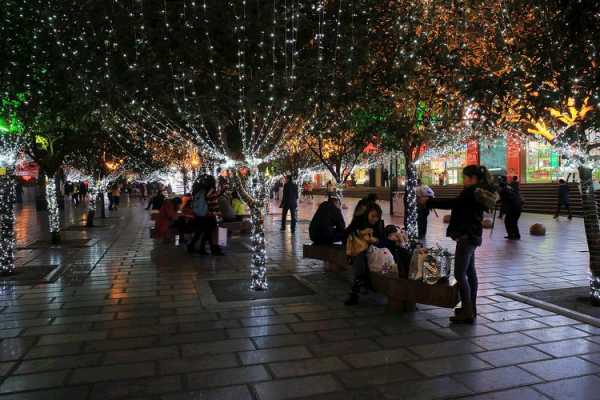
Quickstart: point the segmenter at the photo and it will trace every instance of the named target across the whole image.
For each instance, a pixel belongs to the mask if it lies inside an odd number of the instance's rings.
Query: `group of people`
[[[197,179],[192,188],[192,193],[182,197],[166,198],[163,192],[159,191],[150,201],[148,208],[159,210],[155,230],[155,238],[170,242],[175,234],[179,237],[179,243],[186,244],[188,252],[207,255],[207,245],[209,246],[211,255],[220,255],[224,254],[218,243],[218,221],[231,222],[241,220],[247,214],[245,206],[237,192],[230,190],[226,177],[219,177],[218,183],[214,176],[204,175]],[[187,233],[193,234],[191,240],[186,243],[185,237]]]
[[[65,195],[70,195],[73,205],[77,207],[84,200],[88,190],[87,184],[84,182],[66,182],[64,192],[65,190]]]
[[[472,323],[477,316],[476,305],[478,281],[475,266],[475,250],[482,244],[483,214],[494,210],[499,199],[498,186],[484,166],[471,165],[463,168],[463,179],[464,187],[459,196],[453,199],[444,199],[436,198],[424,188],[417,200],[419,208],[424,210],[441,209],[452,210],[446,235],[456,241],[454,274],[459,288],[461,307],[455,310],[455,315],[450,318],[452,323]],[[320,204],[310,224],[309,230],[310,238],[315,244],[330,245],[337,242],[344,243],[352,265],[353,281],[350,295],[345,304],[350,306],[358,303],[361,293],[370,288],[368,259],[367,255],[371,246],[388,249],[393,256],[400,274],[407,270],[412,256],[413,247],[399,228],[393,225],[384,226],[381,207],[377,203],[375,194],[371,194],[357,203],[351,223],[346,228],[339,199],[332,197]]]
[[[493,210],[500,209],[499,218],[504,220],[507,235],[504,239],[513,240],[520,240],[521,237],[518,225],[524,203],[524,199],[521,195],[520,186],[517,176],[512,177],[509,183],[505,176],[501,176],[493,180],[497,188],[499,198],[499,202]],[[435,194],[431,188],[418,180],[416,191],[417,207],[417,214],[418,236],[420,240],[425,239],[427,232],[428,218],[430,213],[430,209],[423,205],[430,199],[434,198]]]

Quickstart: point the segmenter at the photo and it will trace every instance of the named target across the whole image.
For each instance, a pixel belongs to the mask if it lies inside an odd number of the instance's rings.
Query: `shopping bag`
[[[378,248],[374,246],[371,246],[368,251],[367,255],[368,263],[369,270],[372,272],[385,274],[386,273],[398,273],[398,269],[393,256],[389,249],[385,248]]]
[[[227,228],[219,227],[218,228],[218,245],[221,247],[227,247],[228,233],[228,232]]]
[[[416,249],[413,254],[409,268],[409,273],[408,278],[412,280],[423,280],[423,265],[427,256],[427,251],[424,249]]]

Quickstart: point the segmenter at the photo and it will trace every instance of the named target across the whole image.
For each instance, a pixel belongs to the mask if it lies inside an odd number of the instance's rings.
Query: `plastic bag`
[[[374,246],[371,246],[368,251],[367,256],[369,270],[372,272],[381,273],[393,273],[398,274],[398,269],[393,256],[389,249],[385,248],[378,248]]]

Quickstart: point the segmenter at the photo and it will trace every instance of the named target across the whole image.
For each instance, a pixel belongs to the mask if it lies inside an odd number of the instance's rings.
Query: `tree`
[[[371,116],[372,130],[377,132],[385,148],[399,151],[404,155],[406,174],[405,202],[406,206],[406,229],[411,240],[417,241],[416,209],[416,168],[415,163],[425,147],[439,147],[463,141],[471,130],[465,129],[465,114],[467,103],[461,93],[462,71],[458,61],[465,54],[464,45],[456,36],[460,23],[460,6],[451,1],[425,2],[406,1],[386,1],[374,7],[371,30],[368,39],[370,59],[362,71],[362,82],[365,95],[361,104],[364,114]]]

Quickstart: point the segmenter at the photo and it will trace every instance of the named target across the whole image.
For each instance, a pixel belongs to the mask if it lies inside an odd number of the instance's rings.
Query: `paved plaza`
[[[302,204],[298,233],[280,232],[277,212],[266,219],[270,275],[294,275],[316,293],[308,296],[237,302],[219,302],[211,291],[209,280],[248,277],[249,251],[242,238],[233,238],[224,257],[190,256],[182,248],[149,239],[150,217],[140,201],[132,200],[101,222],[105,227],[64,231],[64,239],[93,239],[88,247],[36,248],[35,241],[44,237],[44,219],[28,205],[18,211],[19,266],[62,265],[63,272],[56,282],[34,286],[14,286],[8,283],[0,288],[0,400],[48,399],[275,400],[292,398],[341,400],[466,398],[471,399],[600,399],[600,329],[502,296],[501,292],[515,292],[587,285],[587,254],[582,221],[527,214],[521,220],[522,242],[507,242],[501,220],[491,238],[488,230],[476,258],[480,284],[477,324],[470,326],[449,326],[448,317],[452,310],[420,306],[416,313],[389,313],[376,296],[351,309],[342,304],[350,286],[348,273],[325,273],[320,261],[302,259],[302,244],[308,240],[308,221],[318,203]],[[445,225],[432,214],[430,220],[429,245],[453,246],[444,236]],[[65,226],[78,225],[84,209],[66,209]],[[547,237],[530,237],[527,227],[535,222],[546,224]],[[349,210],[355,201],[348,199]]]

